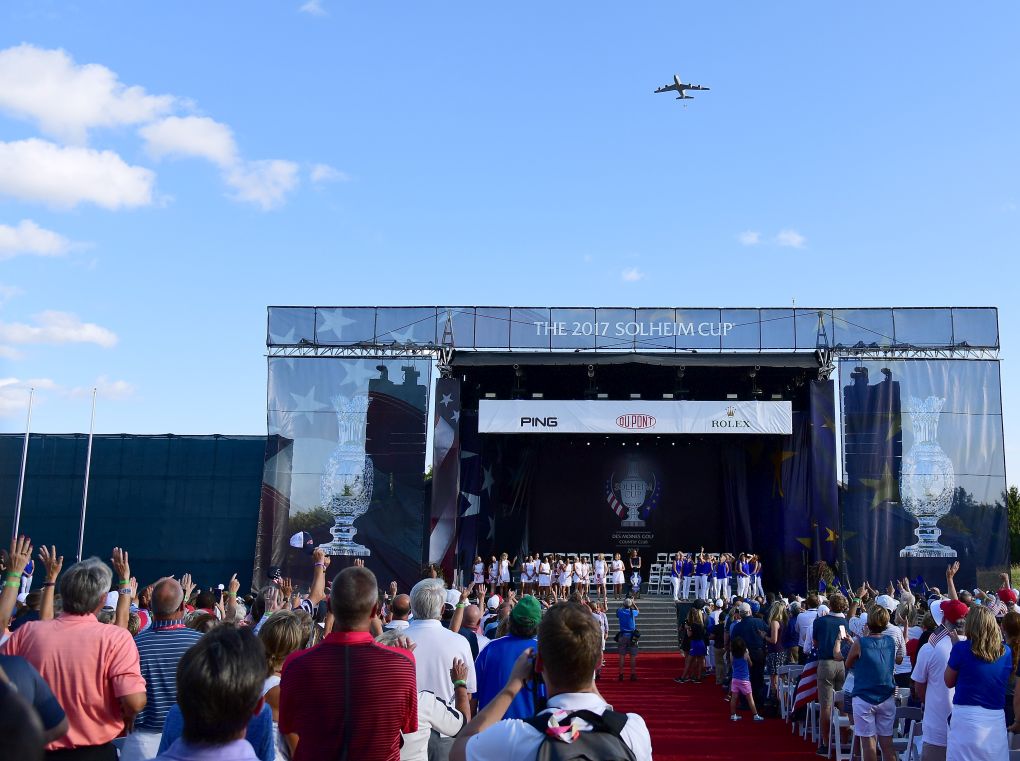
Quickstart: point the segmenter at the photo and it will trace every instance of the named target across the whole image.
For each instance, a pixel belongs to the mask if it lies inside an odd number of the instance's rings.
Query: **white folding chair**
[[[656,562],[661,564],[668,562],[669,557],[668,553],[657,553],[656,558]]]
[[[849,716],[842,711],[844,696],[844,691],[838,691],[834,693],[828,742],[830,758],[834,752],[836,761],[851,761],[855,738],[853,728],[853,724]],[[844,745],[842,741],[842,730],[849,730],[850,736],[850,741],[848,745]]]
[[[923,712],[920,708],[905,706],[896,708],[896,717],[894,727],[893,748],[898,755],[905,756],[913,744],[914,738],[921,727]]]

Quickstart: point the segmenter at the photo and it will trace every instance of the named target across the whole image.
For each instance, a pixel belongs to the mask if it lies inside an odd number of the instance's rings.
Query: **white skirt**
[[[473,579],[473,583],[476,585],[482,585],[485,583],[485,579],[484,574],[474,574]]]
[[[572,580],[570,575],[566,575],[561,579],[561,583],[564,587],[568,587],[572,585]]]
[[[617,571],[612,574],[612,584],[624,584],[625,580],[624,573],[621,571]]]
[[[551,579],[549,574],[539,574],[539,587],[549,587]]]
[[[595,574],[594,579],[594,583],[599,586],[605,582],[605,575]]]
[[[992,710],[977,706],[963,705],[953,705],[946,754],[947,761],[1003,761],[1008,758],[1007,734],[1003,709]]]
[[[510,583],[510,576],[509,571],[503,571],[500,575],[500,583]]]

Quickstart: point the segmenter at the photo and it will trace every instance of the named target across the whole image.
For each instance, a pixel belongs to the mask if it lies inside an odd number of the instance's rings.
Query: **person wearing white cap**
[[[894,640],[896,648],[895,653],[896,663],[899,664],[906,660],[907,656],[905,642],[902,629],[892,623],[899,604],[893,597],[887,594],[877,596],[875,604],[881,607],[888,611],[890,620],[882,635],[890,637]]]
[[[944,600],[940,598],[930,601],[930,612],[937,625],[928,640],[918,651],[913,671],[914,692],[924,704],[924,715],[922,721],[922,761],[945,761],[948,734],[948,721],[951,714],[955,688],[946,687],[944,677],[953,644],[951,633],[961,629],[969,608],[958,600]]]

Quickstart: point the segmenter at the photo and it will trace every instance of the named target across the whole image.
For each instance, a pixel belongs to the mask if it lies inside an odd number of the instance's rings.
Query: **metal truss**
[[[432,345],[423,345],[410,343],[402,344],[366,344],[335,346],[309,345],[290,345],[268,346],[268,357],[291,357],[362,358],[385,358],[389,359],[412,358],[422,358],[437,359],[441,358],[443,347]]]
[[[840,359],[846,360],[857,359],[944,359],[999,360],[999,350],[995,348],[975,348],[964,346],[957,347],[940,347],[934,348],[912,347],[839,347],[832,350],[833,354]]]

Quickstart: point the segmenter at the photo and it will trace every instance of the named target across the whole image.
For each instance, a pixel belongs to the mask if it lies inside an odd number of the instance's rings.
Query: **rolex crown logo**
[[[734,417],[736,413],[736,411],[734,407],[733,406],[729,406],[726,411],[727,418],[728,417]]]

